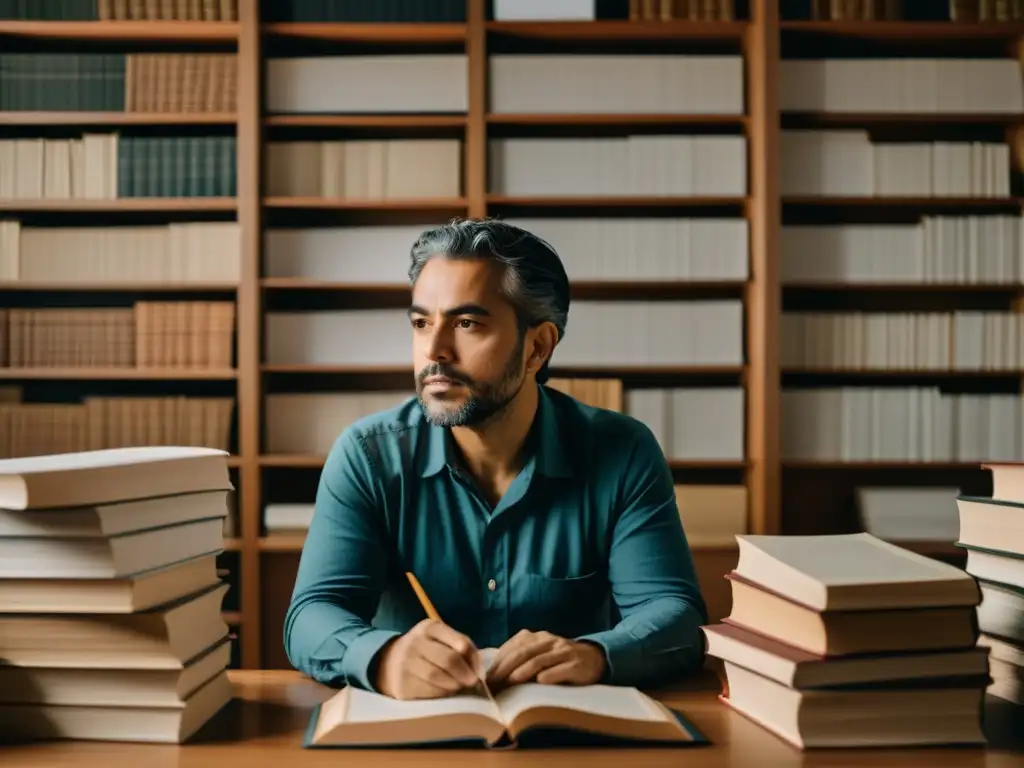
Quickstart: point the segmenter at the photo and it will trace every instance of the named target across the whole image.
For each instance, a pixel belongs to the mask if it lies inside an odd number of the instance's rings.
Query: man
[[[645,425],[623,414],[589,407],[545,385],[553,352],[567,329],[569,281],[556,252],[534,235],[499,221],[460,221],[425,232],[412,247],[410,324],[417,396],[397,407],[362,419],[343,431],[326,460],[284,630],[287,654],[295,667],[327,685],[348,684],[403,699],[445,696],[473,686],[484,669],[480,649],[496,648],[485,677],[495,688],[523,682],[641,685],[682,676],[702,664],[704,648],[700,627],[708,618],[675,502],[672,476],[655,437]],[[443,621],[428,621],[405,576],[415,574]]]

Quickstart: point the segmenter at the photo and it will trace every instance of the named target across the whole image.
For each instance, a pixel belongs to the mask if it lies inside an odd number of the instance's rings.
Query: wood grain
[[[648,693],[682,713],[711,740],[709,745],[674,749],[601,748],[522,751],[449,750],[445,749],[339,751],[302,749],[302,739],[314,706],[332,696],[333,690],[291,671],[238,671],[230,673],[236,697],[187,744],[181,746],[84,742],[49,743],[4,746],[4,764],[24,768],[54,768],[59,765],[92,768],[220,768],[230,764],[250,768],[278,768],[295,763],[307,768],[346,765],[373,768],[416,765],[420,768],[502,767],[526,765],[537,768],[585,765],[589,768],[619,768],[623,765],[641,765],[645,768],[719,768],[723,766],[769,766],[773,768],[812,768],[827,766],[865,766],[951,768],[1008,768],[1022,764],[1021,734],[1014,735],[1012,710],[998,700],[989,700],[985,725],[991,744],[986,748],[877,749],[798,751],[718,701],[719,684],[713,672],[706,670],[690,679]]]

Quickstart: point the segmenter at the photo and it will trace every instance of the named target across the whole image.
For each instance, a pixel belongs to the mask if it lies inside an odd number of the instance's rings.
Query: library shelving
[[[122,177],[86,194],[32,195],[17,187],[0,196],[0,219],[20,222],[22,256],[40,239],[64,228],[102,232],[147,228],[154,248],[177,248],[174,266],[152,274],[123,271],[132,258],[115,247],[111,263],[71,273],[0,275],[0,291],[20,308],[131,307],[147,302],[233,301],[235,334],[231,369],[123,366],[19,365],[0,370],[0,379],[32,385],[57,382],[64,388],[40,394],[75,401],[100,383],[119,394],[230,392],[235,399],[229,450],[237,492],[237,519],[223,557],[234,587],[224,613],[237,631],[240,667],[284,666],[281,625],[303,540],[301,534],[267,533],[262,516],[268,502],[310,502],[325,457],[324,442],[275,451],[273,400],[293,395],[398,394],[411,387],[411,369],[399,359],[297,359],[275,356],[275,316],[401,309],[409,297],[404,275],[410,233],[454,216],[494,216],[542,222],[612,222],[620,242],[633,222],[647,223],[665,247],[676,237],[692,242],[693,273],[603,274],[593,265],[572,282],[573,300],[620,314],[637,302],[674,310],[679,323],[690,303],[724,306],[732,335],[690,360],[680,353],[606,360],[579,349],[552,370],[557,377],[618,381],[657,400],[682,387],[730,398],[734,442],[708,458],[684,435],[674,437],[682,452],[667,457],[677,482],[747,489],[744,530],[774,531],[778,520],[777,383],[777,118],[774,104],[777,22],[770,8],[739,9],[737,20],[642,22],[622,18],[583,22],[507,22],[493,19],[487,2],[468,0],[463,19],[453,23],[302,20],[278,13],[270,4],[240,3],[234,20],[0,20],[0,32],[17,53],[44,44],[47,50],[85,54],[233,54],[233,93],[195,103],[175,80],[198,79],[171,60],[98,66],[103,90],[91,102],[70,92],[67,69],[42,72],[66,94],[39,104],[12,77],[0,103],[0,130],[5,139],[117,136],[112,140],[170,138],[139,161],[142,169],[171,167],[171,179],[133,181],[144,194],[124,195]],[[629,57],[658,51],[683,58],[705,55],[731,61],[731,104],[697,93],[710,107],[651,103],[631,110],[567,109],[537,101],[533,109],[502,109],[494,80],[496,56],[509,68],[538,55]],[[732,149],[708,144],[730,182],[715,186],[715,166],[677,188],[639,181],[640,188],[580,186],[555,193],[497,180],[494,145],[519,139],[614,140],[621,158],[633,135],[691,142],[727,136],[740,143],[740,166]],[[439,72],[410,94],[416,107],[386,101],[410,71],[388,74],[376,105],[317,103],[317,56],[340,64],[343,50],[350,66],[372,57],[437,56]],[[374,275],[290,271],[284,253],[307,233],[334,236],[341,257],[366,243],[345,242],[346,231],[369,227],[400,230],[383,246],[397,255]],[[407,140],[423,140],[458,166],[431,165],[425,177],[356,178],[323,173],[324,153],[335,152],[339,167],[376,162],[350,150],[357,146],[398,153],[395,168],[423,163],[423,155],[402,155]],[[175,177],[174,139],[233,135],[232,188],[221,191],[219,179]],[[718,541],[693,545],[700,573],[716,616],[726,611],[724,574],[735,560],[735,546]],[[188,236],[153,234],[155,227],[181,228],[197,222],[236,222],[234,236],[188,249]],[[709,261],[707,240],[723,238],[735,244],[732,273]],[[286,145],[318,143],[320,157],[292,177],[278,168],[307,162]],[[149,102],[140,104],[131,77],[152,77]],[[373,102],[375,94],[348,89],[341,97]],[[227,243],[230,265],[208,268]],[[316,246],[303,241],[297,250],[314,259]],[[294,238],[275,248],[274,237]]]
[[[876,19],[831,19],[819,3],[790,2],[780,22],[782,88],[779,103],[782,146],[781,237],[782,344],[780,366],[783,425],[780,432],[782,534],[807,534],[870,530],[884,537],[915,519],[915,540],[899,543],[927,555],[962,564],[964,551],[952,545],[957,529],[956,492],[990,494],[990,476],[979,468],[984,461],[1022,459],[1019,407],[1024,360],[1017,360],[1016,337],[1023,288],[1021,130],[1024,126],[1019,45],[1024,36],[1024,19],[986,17],[996,6],[980,3],[897,4],[913,16],[885,19],[875,3]],[[969,170],[984,167],[981,185]],[[948,18],[973,9],[971,19]],[[806,160],[820,150],[821,163]]]
[[[790,314],[941,314],[928,332],[946,339],[1012,326],[984,314],[1018,307],[1023,276],[966,258],[955,221],[1019,220],[1023,196],[1017,151],[984,150],[987,164],[1017,163],[1006,188],[984,174],[963,188],[946,172],[944,194],[930,194],[913,172],[880,173],[878,189],[857,189],[857,160],[809,179],[790,167],[790,132],[860,131],[868,137],[843,145],[869,157],[875,146],[929,141],[1012,146],[1023,112],[1008,103],[985,109],[908,110],[887,101],[884,81],[861,79],[877,91],[842,104],[801,102],[786,67],[790,59],[900,57],[1010,56],[1021,22],[867,21],[780,18],[777,2],[713,2],[729,18],[630,20],[630,2],[599,4],[608,18],[562,22],[495,19],[488,0],[424,0],[366,5],[363,17],[332,16],[309,2],[223,2],[207,20],[113,19],[105,2],[88,19],[0,19],[0,295],[5,311],[36,312],[132,310],[134,319],[108,322],[145,340],[164,321],[193,340],[209,328],[166,319],[187,303],[209,322],[229,304],[233,334],[229,364],[191,361],[154,343],[92,366],[46,358],[0,367],[0,393],[14,386],[27,403],[138,396],[231,401],[230,451],[237,510],[222,559],[233,585],[224,609],[238,636],[238,667],[285,667],[281,628],[303,542],[302,533],[265,525],[267,505],[310,505],[331,439],[353,418],[413,391],[404,325],[391,323],[408,305],[407,252],[417,231],[456,216],[498,216],[533,229],[553,242],[567,263],[573,296],[569,333],[553,359],[553,375],[571,386],[608,385],[607,394],[659,433],[679,489],[710,486],[744,494],[740,505],[722,495],[714,521],[758,533],[835,532],[862,528],[855,504],[859,487],[985,487],[978,460],[946,452],[927,462],[893,450],[872,461],[856,437],[844,451],[786,451],[792,422],[833,424],[813,401],[785,408],[789,395],[829,388],[955,388],[958,393],[1017,393],[1024,368],[910,349],[877,359],[794,347]],[[789,241],[793,228],[899,223],[931,249],[930,273],[899,261],[900,241]],[[735,545],[700,533],[700,519],[687,524],[712,621],[727,614]],[[37,152],[66,171],[5,183],[5,141],[40,142]],[[2,56],[31,52],[68,54],[41,72],[4,66]],[[813,263],[816,255],[860,253],[844,274]],[[956,557],[950,540],[906,544],[935,557]],[[827,321],[800,336],[827,339]],[[80,164],[99,164],[83,188]],[[676,410],[691,421],[671,424],[661,414]],[[70,328],[78,314],[45,316]],[[911,163],[895,149],[889,160],[901,170]],[[192,97],[184,83],[203,83],[203,98]],[[957,326],[955,311],[983,313]],[[864,336],[854,319],[841,333]],[[869,254],[895,258],[879,268]],[[605,335],[594,345],[589,325]]]

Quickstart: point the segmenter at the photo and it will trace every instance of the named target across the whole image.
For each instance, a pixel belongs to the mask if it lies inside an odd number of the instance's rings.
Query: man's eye
[[[412,322],[413,327],[417,328],[421,328],[425,326],[425,320],[421,319],[413,319]]]
[[[465,328],[469,328],[478,324],[474,321],[469,319],[461,319],[458,323],[460,327]]]

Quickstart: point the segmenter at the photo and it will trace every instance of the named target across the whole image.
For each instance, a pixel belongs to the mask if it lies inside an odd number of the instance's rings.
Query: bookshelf
[[[1021,459],[1018,411],[1023,367],[1015,354],[1021,292],[1021,129],[1024,125],[1019,54],[1024,18],[996,18],[1014,9],[985,2],[905,5],[909,14],[887,21],[880,17],[896,3],[875,4],[876,20],[831,18],[813,3],[791,3],[780,24],[782,88],[779,107],[782,132],[782,312],[780,461],[782,477],[782,533],[831,533],[868,529],[885,536],[916,518],[914,532],[921,540],[900,543],[923,554],[962,564],[962,552],[949,544],[956,537],[955,508],[945,501],[953,489],[990,494],[990,479],[978,466],[986,459]],[[984,170],[984,181],[964,177],[957,155],[976,153],[967,166]],[[814,178],[807,160],[818,147],[825,159]],[[978,87],[981,81],[994,86],[988,94]]]
[[[113,19],[121,3],[82,3],[62,20],[0,19],[3,50],[122,55],[234,56],[234,78],[223,81],[159,58],[150,70],[104,61],[93,103],[65,89],[50,103],[32,103],[0,63],[0,139],[139,140],[139,166],[159,169],[135,195],[130,167],[93,189],[33,196],[0,187],[0,292],[3,307],[27,310],[129,308],[147,302],[232,303],[235,327],[231,366],[156,364],[150,348],[149,364],[0,366],[0,391],[17,386],[27,402],[80,402],[83,397],[233,398],[228,445],[236,491],[236,522],[221,560],[233,585],[224,609],[237,633],[237,667],[284,667],[281,628],[304,537],[264,527],[266,505],[311,503],[330,437],[359,413],[412,390],[402,327],[391,322],[407,303],[406,254],[415,232],[454,216],[501,216],[548,236],[564,256],[573,286],[572,329],[553,359],[556,378],[619,380],[626,410],[655,425],[679,487],[721,486],[745,490],[742,515],[749,533],[809,533],[857,530],[856,488],[957,485],[983,491],[979,461],[952,454],[927,462],[904,455],[869,461],[862,454],[787,452],[787,397],[825,387],[954,387],[964,392],[1018,393],[1022,371],[944,359],[862,358],[838,345],[833,357],[794,353],[794,335],[825,339],[832,326],[795,327],[790,313],[933,313],[1016,309],[1023,276],[957,261],[955,248],[936,247],[934,275],[898,261],[889,271],[820,271],[790,238],[792,227],[922,223],[948,217],[1019,218],[1024,197],[1018,166],[1008,188],[929,194],[899,176],[877,191],[792,185],[790,131],[867,131],[871,139],[1008,141],[1024,120],[1014,110],[907,112],[885,103],[838,109],[788,103],[786,63],[795,57],[862,56],[869,45],[889,56],[1011,55],[1024,22],[801,20],[767,0],[733,3],[733,20],[630,20],[630,2],[602,3],[595,21],[502,21],[485,0],[423,0],[440,21],[333,17],[274,2],[198,3],[207,20]],[[727,573],[737,552],[726,540],[692,538],[694,554],[713,620],[728,612]],[[232,92],[197,102],[176,89],[175,78],[219,82]],[[710,413],[694,435],[665,419],[672,409]],[[1,227],[18,221],[19,274],[4,273],[12,239]],[[956,557],[948,541],[922,541],[909,546],[935,557]],[[37,275],[31,267],[44,253],[70,255]],[[193,155],[225,176],[187,175]],[[132,78],[147,77],[153,94],[140,106]],[[148,270],[139,253],[164,253],[163,267]],[[586,344],[589,325],[606,329],[602,345]],[[644,67],[659,59],[678,61],[667,75]],[[363,339],[363,344],[332,346],[326,336]],[[674,88],[636,89],[636,82],[671,82]],[[65,70],[42,73],[66,85]],[[842,333],[861,335],[852,319]]]

